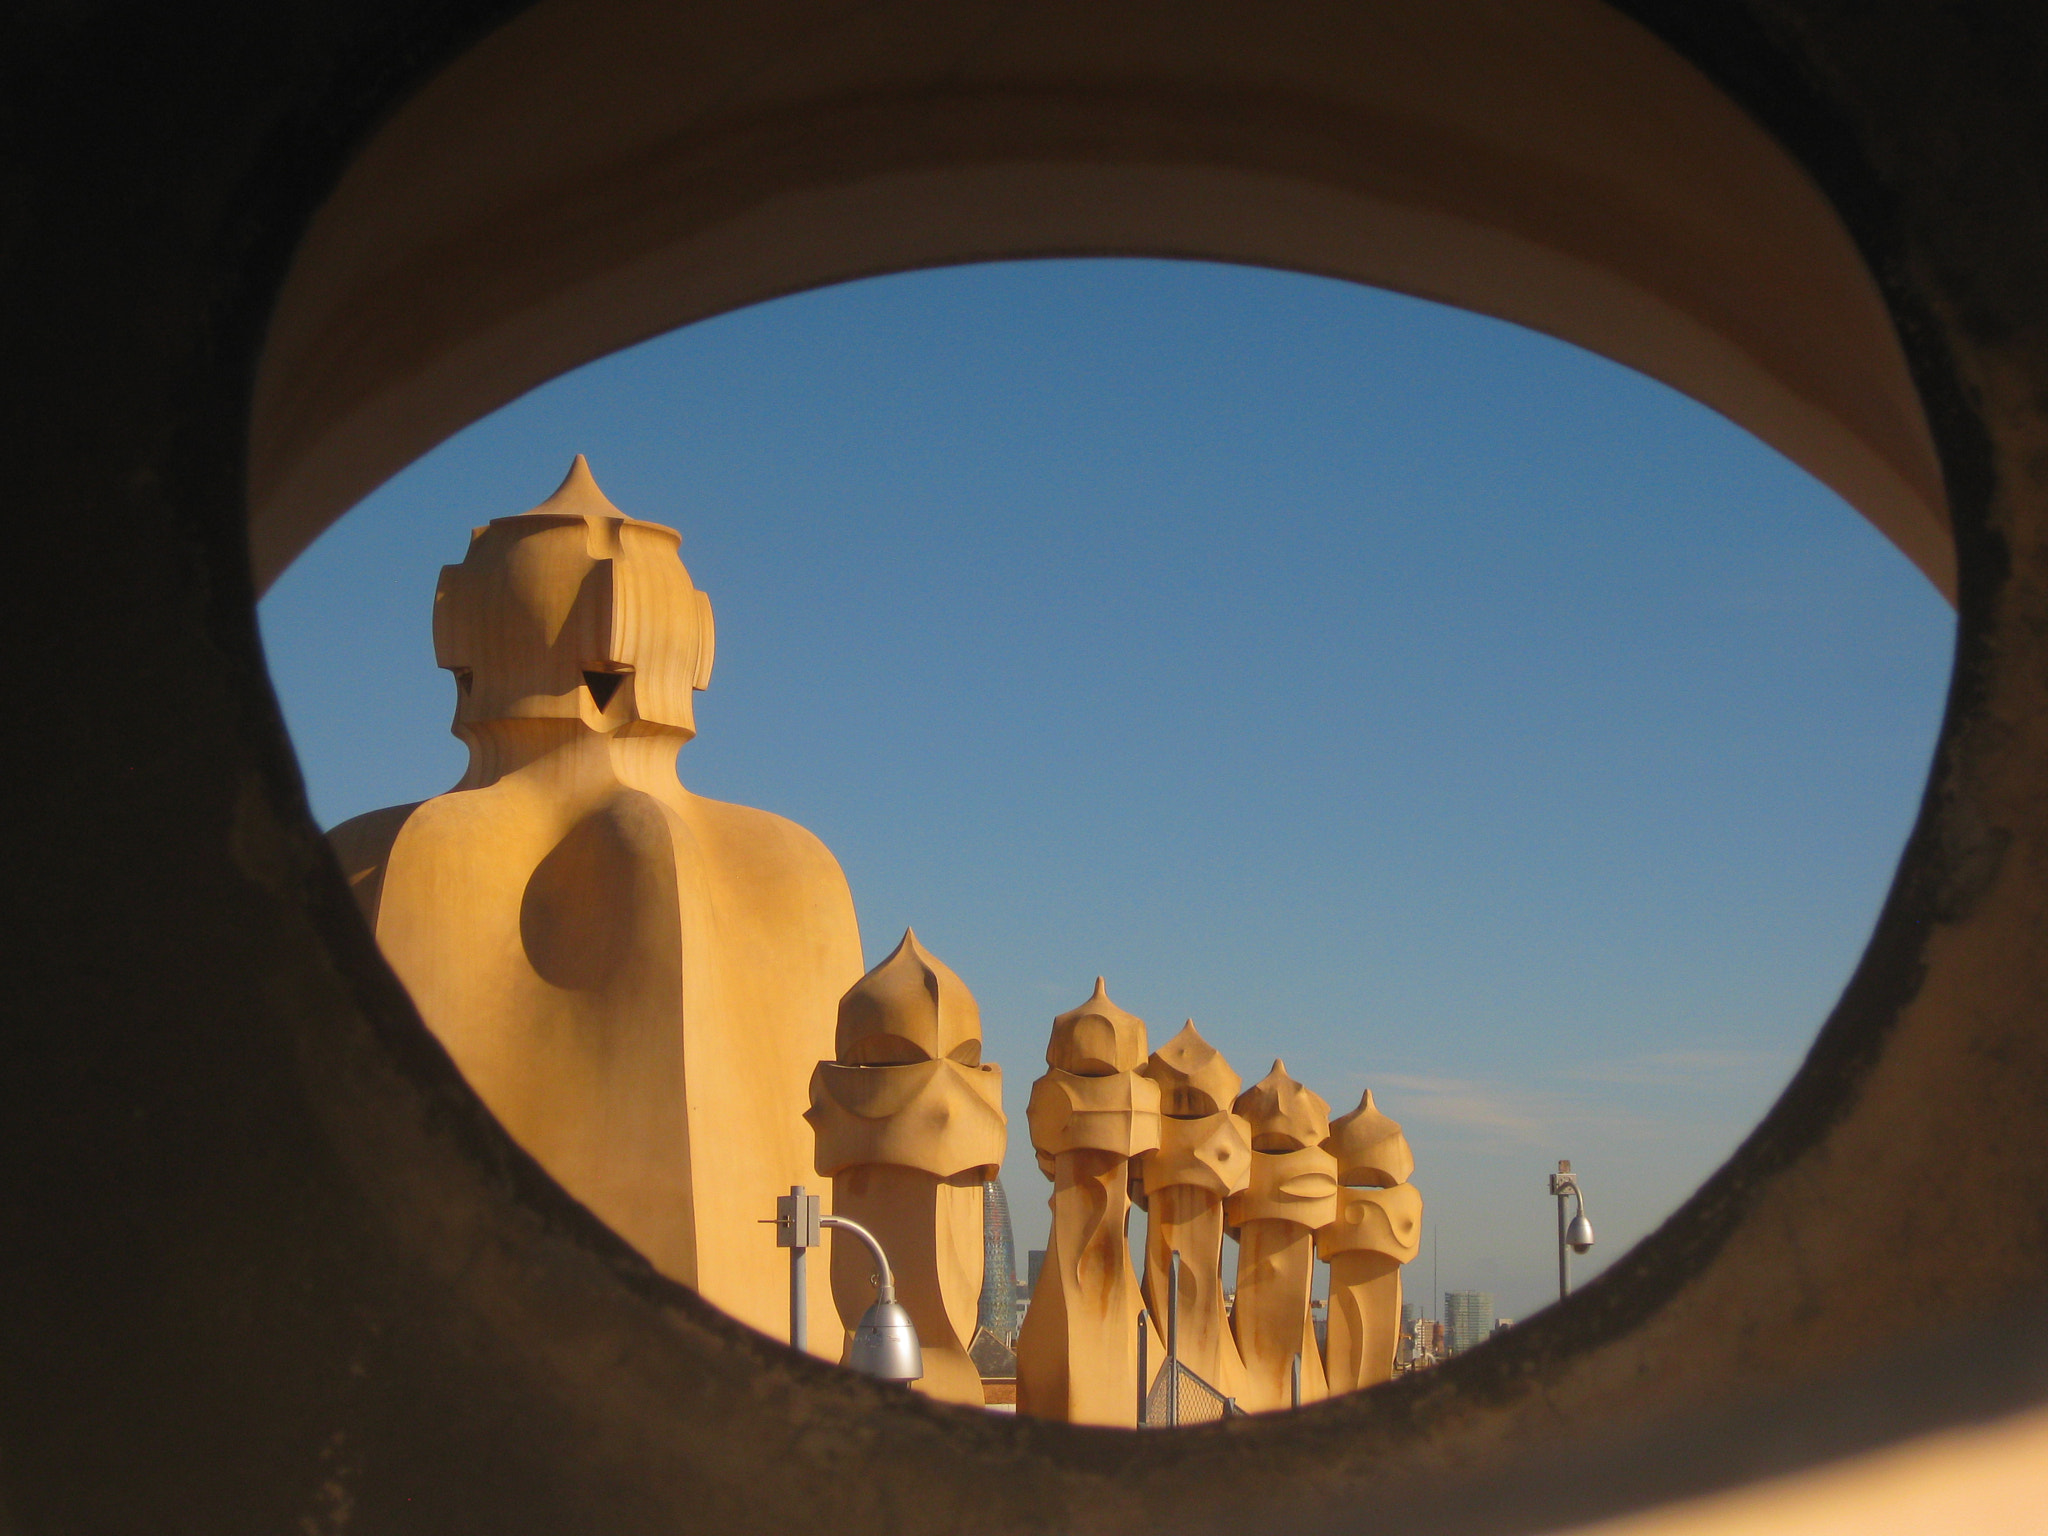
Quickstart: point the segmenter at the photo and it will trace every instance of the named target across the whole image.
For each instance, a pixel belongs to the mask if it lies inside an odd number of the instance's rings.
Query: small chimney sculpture
[[[1137,1419],[1139,1295],[1127,1237],[1130,1161],[1159,1147],[1160,1088],[1137,1070],[1147,1059],[1145,1022],[1110,1001],[1100,977],[1088,1001],[1055,1019],[1047,1053],[1048,1070],[1033,1086],[1026,1113],[1039,1166],[1053,1181],[1051,1232],[1040,1276],[1017,1343],[1017,1406],[1019,1413],[1079,1423],[1132,1426]]]
[[[1330,1133],[1328,1102],[1290,1076],[1278,1059],[1267,1076],[1238,1097],[1232,1108],[1249,1126],[1252,1168],[1248,1186],[1230,1199],[1226,1214],[1240,1245],[1234,1331],[1246,1378],[1240,1402],[1251,1412],[1281,1409],[1294,1405],[1294,1360],[1300,1358],[1300,1402],[1319,1401],[1329,1393],[1310,1311],[1319,1230],[1331,1224],[1337,1207],[1337,1159],[1322,1145]]]
[[[984,1401],[980,1375],[969,1356],[983,1279],[984,1183],[997,1172],[1006,1146],[1000,1067],[982,1062],[979,1007],[963,982],[907,931],[896,949],[848,990],[839,1003],[834,1060],[816,1064],[805,1118],[815,1134],[815,1169],[832,1180],[832,1212],[858,1222],[878,1238],[894,1272],[896,1299],[910,1312],[922,1350],[924,1372],[915,1389],[945,1400],[978,1406]],[[832,1294],[849,1340],[875,1294],[867,1247],[834,1236],[831,1266]]]
[[[1250,1132],[1230,1107],[1242,1080],[1218,1051],[1198,1033],[1190,1019],[1178,1034],[1152,1054],[1138,1072],[1158,1084],[1160,1095],[1159,1145],[1137,1161],[1133,1191],[1148,1213],[1143,1295],[1156,1326],[1165,1327],[1174,1270],[1172,1256],[1179,1253],[1178,1360],[1228,1399],[1242,1397],[1243,1371],[1225,1307],[1221,1271],[1225,1200],[1244,1188],[1251,1175]]]
[[[1355,1110],[1333,1122],[1323,1147],[1335,1158],[1338,1184],[1333,1219],[1318,1235],[1318,1252],[1331,1266],[1327,1359],[1328,1388],[1332,1394],[1364,1388],[1392,1378],[1399,1335],[1401,1303],[1400,1267],[1418,1254],[1423,1198],[1408,1180],[1414,1169],[1413,1155],[1399,1125],[1378,1110],[1368,1089]]]

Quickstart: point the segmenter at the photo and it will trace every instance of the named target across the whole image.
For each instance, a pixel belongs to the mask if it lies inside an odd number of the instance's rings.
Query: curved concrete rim
[[[265,351],[251,433],[251,549],[265,586],[328,523],[391,474],[463,426],[559,373],[665,330],[782,294],[863,276],[979,260],[1062,255],[1186,256],[1297,270],[1398,290],[1527,325],[1587,347],[1680,389],[1744,426],[1844,495],[1952,597],[1954,570],[1939,469],[1889,313],[1841,221],[1798,165],[1678,55],[1592,0],[1549,0],[1504,14],[1462,0],[1401,21],[1358,24],[1290,78],[1245,39],[1248,69],[1173,69],[1111,26],[1040,51],[964,63],[936,37],[928,60],[853,61],[796,49],[738,89],[722,74],[692,82],[685,64],[701,34],[631,2],[540,4],[428,85],[365,147],[299,247]],[[1048,86],[1044,71],[1085,51],[1129,54],[1125,69]],[[602,96],[601,123],[584,122],[589,96]]]
[[[1130,0],[785,0],[745,7],[665,0],[301,0],[291,7],[108,5],[21,28],[0,58],[11,143],[0,286],[7,299],[16,654],[41,664],[7,866],[20,902],[0,1122],[9,1178],[0,1284],[0,1523],[27,1530],[781,1531],[824,1523],[857,1533],[1239,1531],[1282,1520],[1379,1532],[1534,1532],[1626,1516],[1637,1529],[1840,1529],[1768,1480],[1853,1484],[1872,1508],[1953,1521],[2037,1480],[2048,1357],[2048,531],[2048,13],[2022,0],[1625,0],[1636,21],[1583,0],[1417,6]],[[271,569],[384,475],[521,388],[681,318],[860,271],[1071,249],[1218,256],[1392,280],[1588,340],[1587,326],[1842,485],[1938,577],[1944,505],[1959,631],[1949,709],[1919,818],[1861,964],[1779,1104],[1679,1213],[1574,1297],[1437,1371],[1292,1415],[1152,1436],[948,1410],[794,1355],[665,1282],[523,1157],[459,1078],[382,962],[308,813],[261,661],[249,552]],[[1910,489],[1919,532],[1872,499],[1886,480]]]

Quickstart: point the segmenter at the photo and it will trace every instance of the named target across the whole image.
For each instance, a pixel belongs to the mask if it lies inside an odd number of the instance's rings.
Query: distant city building
[[[969,1356],[984,1381],[1013,1381],[1017,1373],[1015,1353],[1010,1344],[997,1338],[987,1328],[977,1327],[969,1351]]]
[[[1421,1315],[1416,1303],[1404,1301],[1401,1308],[1401,1318],[1396,1348],[1395,1361],[1397,1373],[1414,1368],[1418,1362],[1419,1343],[1416,1330]]]
[[[1005,1346],[1013,1344],[1018,1332],[1018,1320],[1013,1235],[1006,1195],[999,1177],[984,1184],[984,1279],[978,1304],[977,1328]]]
[[[1045,1257],[1045,1250],[1028,1250],[1025,1278],[1018,1281],[1016,1288],[1017,1301],[1016,1311],[1020,1335],[1023,1321],[1027,1315]]]
[[[1405,1309],[1411,1314],[1404,1322],[1396,1350],[1395,1364],[1397,1373],[1426,1368],[1440,1362],[1443,1356],[1444,1329],[1441,1323],[1415,1315],[1417,1309],[1410,1307]]]
[[[1445,1292],[1443,1298],[1443,1323],[1447,1353],[1452,1355],[1461,1354],[1484,1340],[1494,1329],[1496,1322],[1494,1298],[1490,1292]]]

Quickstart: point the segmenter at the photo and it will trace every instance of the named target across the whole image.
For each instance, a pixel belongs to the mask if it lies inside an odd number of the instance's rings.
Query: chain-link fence
[[[1233,1398],[1226,1396],[1188,1367],[1174,1359],[1167,1359],[1158,1372],[1144,1400],[1140,1417],[1140,1427],[1186,1426],[1213,1422],[1244,1413]]]
[[[1209,1423],[1244,1414],[1233,1398],[1227,1396],[1179,1361],[1178,1347],[1182,1260],[1178,1250],[1171,1255],[1170,1269],[1166,1357],[1150,1386],[1146,1387],[1148,1354],[1152,1333],[1151,1320],[1143,1310],[1138,1317],[1137,1347],[1139,1399],[1137,1406],[1138,1427],[1173,1427]]]

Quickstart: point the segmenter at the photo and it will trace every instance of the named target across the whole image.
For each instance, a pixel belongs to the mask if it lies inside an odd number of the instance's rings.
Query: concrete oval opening
[[[1057,9],[712,15],[655,7],[536,5],[481,42],[373,133],[365,120],[424,71],[418,55],[506,11],[434,7],[424,35],[331,8],[272,16],[250,64],[205,53],[231,23],[169,37],[162,71],[102,40],[30,38],[31,56],[119,88],[37,102],[76,139],[32,145],[47,220],[7,247],[62,312],[25,329],[44,379],[71,379],[83,355],[138,386],[102,411],[37,400],[65,429],[28,456],[54,501],[81,482],[126,517],[117,558],[35,528],[52,577],[21,600],[112,671],[146,654],[160,686],[128,695],[180,756],[72,755],[58,791],[76,821],[50,888],[71,893],[39,998],[65,1026],[34,1037],[47,1072],[14,1092],[18,1143],[61,1171],[21,1189],[23,1227],[63,1257],[8,1277],[28,1300],[14,1331],[56,1407],[13,1399],[25,1508],[264,1512],[506,1529],[808,1524],[829,1478],[850,1529],[1096,1529],[1256,1522],[1283,1482],[1306,1519],[1372,1518],[1383,1528],[1535,1529],[1635,1508],[2040,1401],[2025,1327],[1989,1362],[1907,1355],[1940,1307],[2005,1310],[2041,1292],[2041,960],[2041,457],[2035,99],[2013,74],[2038,23],[1895,9],[1883,34],[1818,5],[1759,3],[1703,19],[1646,3],[1641,13],[1772,119],[1796,163],[1646,32],[1604,8],[1567,4],[1392,15]],[[1127,1445],[1052,1428],[966,1423],[779,1359],[644,1272],[482,1120],[377,962],[306,825],[261,683],[224,511],[246,466],[257,565],[272,571],[365,488],[492,404],[587,357],[744,298],[878,269],[1082,250],[1255,259],[1418,289],[1578,338],[1714,403],[1838,487],[1960,598],[1957,689],[1923,814],[1866,957],[1797,1081],[1743,1149],[1609,1284],[1422,1392],[1373,1395],[1297,1422]],[[238,430],[276,245],[315,199],[311,185],[359,133],[363,147],[283,282],[244,462]],[[104,812],[146,782],[176,785],[150,839]],[[1791,1288],[1806,1327],[1768,1356],[1744,1329]],[[1852,218],[1883,281],[1879,292],[1798,162]],[[1942,1252],[1897,1192],[1940,1181]],[[207,1026],[165,1046],[159,997],[193,999]],[[1949,545],[1915,382],[1929,403],[1955,534]],[[88,634],[52,593],[113,592]],[[110,1402],[154,1434],[107,1433]]]
[[[838,286],[678,332],[544,386],[399,475],[291,570],[265,602],[266,649],[322,825],[447,789],[463,762],[426,632],[432,575],[473,525],[536,501],[577,445],[619,506],[684,529],[684,559],[719,611],[723,667],[679,768],[691,792],[770,809],[818,833],[846,871],[873,962],[908,924],[975,989],[988,1059],[1008,1074],[1006,1180],[1020,1250],[1046,1247],[1046,1211],[1022,1112],[1050,1018],[1100,972],[1162,1042],[1188,1013],[1249,1084],[1276,1054],[1341,1113],[1369,1086],[1417,1146],[1430,1236],[1403,1289],[1429,1316],[1439,1290],[1491,1292],[1497,1315],[1525,1319],[1556,1298],[1540,1173],[1568,1151],[1597,1194],[1603,1235],[1579,1282],[1664,1220],[1769,1108],[1850,971],[1912,818],[1947,667],[1940,603],[1854,514],[1723,420],[1650,382],[1535,334],[1394,295],[1286,273],[1128,260],[963,267]],[[526,945],[543,978],[574,989],[617,961],[578,927],[564,957]],[[1077,710],[1108,676],[1121,703],[1084,730]],[[783,1337],[772,1274],[749,1321]],[[989,755],[1059,770],[996,773]]]

